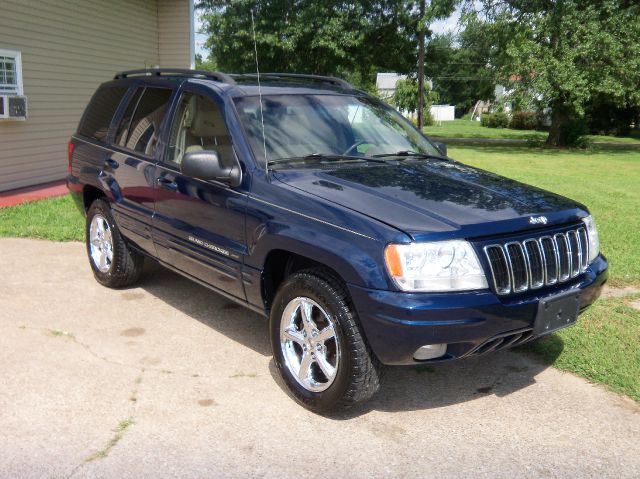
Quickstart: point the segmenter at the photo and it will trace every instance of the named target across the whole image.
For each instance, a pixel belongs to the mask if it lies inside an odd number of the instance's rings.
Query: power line
[[[487,80],[492,81],[498,79],[495,77],[488,77],[470,76],[464,77],[466,76],[435,76],[427,78],[434,80],[465,80],[482,81]]]

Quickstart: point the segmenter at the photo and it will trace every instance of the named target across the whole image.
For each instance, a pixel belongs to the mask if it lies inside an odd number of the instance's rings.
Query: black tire
[[[109,204],[104,199],[97,199],[89,207],[86,219],[86,246],[88,258],[95,278],[100,284],[112,288],[121,288],[133,285],[139,280],[143,268],[144,258],[141,254],[131,250],[120,233]],[[106,220],[111,233],[111,240],[113,252],[112,259],[107,271],[102,271],[93,259],[91,251],[90,234],[91,222],[97,214]]]
[[[341,281],[325,269],[312,269],[295,273],[288,278],[280,287],[273,301],[270,318],[271,341],[275,364],[286,386],[293,397],[306,408],[319,413],[328,413],[340,411],[371,398],[379,390],[382,367],[366,342],[358,324],[357,314],[348,294]],[[336,340],[339,342],[340,352],[336,367],[335,378],[328,388],[320,392],[311,391],[301,385],[286,365],[280,341],[280,325],[285,308],[293,300],[300,297],[309,298],[319,305],[333,320]]]

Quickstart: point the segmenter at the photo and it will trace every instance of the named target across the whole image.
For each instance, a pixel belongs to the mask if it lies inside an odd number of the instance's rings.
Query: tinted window
[[[136,90],[134,94],[130,99],[127,107],[118,127],[114,138],[114,142],[124,147],[126,143],[129,128],[133,114],[137,106],[141,96],[144,91],[144,87],[141,87]]]
[[[153,156],[159,135],[161,124],[169,101],[172,94],[172,90],[163,88],[151,88],[147,87],[142,94],[142,96],[138,102],[128,128],[126,140],[121,143],[121,146],[148,156]],[[124,136],[122,132],[120,136]]]
[[[108,133],[109,126],[113,116],[120,102],[127,91],[127,87],[102,87],[95,93],[90,102],[81,121],[78,132],[82,135],[104,141]]]
[[[253,152],[258,159],[264,161],[265,143],[268,161],[318,154],[372,157],[408,151],[431,155],[439,155],[438,150],[405,119],[397,112],[380,102],[367,97],[338,95],[276,95],[263,97],[262,111],[259,97],[240,97],[235,100],[241,121],[247,132]],[[261,119],[264,115],[264,139]]]
[[[185,92],[180,99],[171,127],[167,152],[165,161],[177,167],[181,164],[183,156],[187,153],[206,150],[211,151],[216,151],[222,164],[226,166],[231,166],[236,162],[232,147],[232,142],[220,109],[211,99],[195,93]]]

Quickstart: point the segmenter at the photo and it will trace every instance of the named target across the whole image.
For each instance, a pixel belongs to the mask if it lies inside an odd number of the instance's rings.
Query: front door
[[[222,163],[231,164],[237,161],[229,133],[220,108],[208,90],[193,87],[183,91],[174,110],[165,155],[156,170],[156,193],[153,235],[158,257],[175,268],[227,294],[244,300],[245,296],[241,278],[241,268],[246,249],[244,230],[244,219],[247,196],[240,188],[233,188],[220,182],[199,180],[180,174],[180,167],[183,156],[191,151],[216,150]]]

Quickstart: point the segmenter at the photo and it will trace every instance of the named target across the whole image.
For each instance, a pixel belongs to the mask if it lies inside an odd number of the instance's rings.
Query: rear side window
[[[147,88],[140,92],[136,92],[126,110],[116,135],[116,140],[120,146],[147,156],[153,156],[160,132],[160,127],[173,91],[165,88]]]
[[[105,141],[107,136],[111,120],[128,88],[126,87],[101,87],[96,91],[89,104],[82,119],[78,129],[78,133],[84,136],[96,139],[96,140]]]
[[[144,87],[139,87],[131,98],[116,131],[114,142],[123,147],[126,145],[127,137],[132,118],[141,96],[145,89]]]

